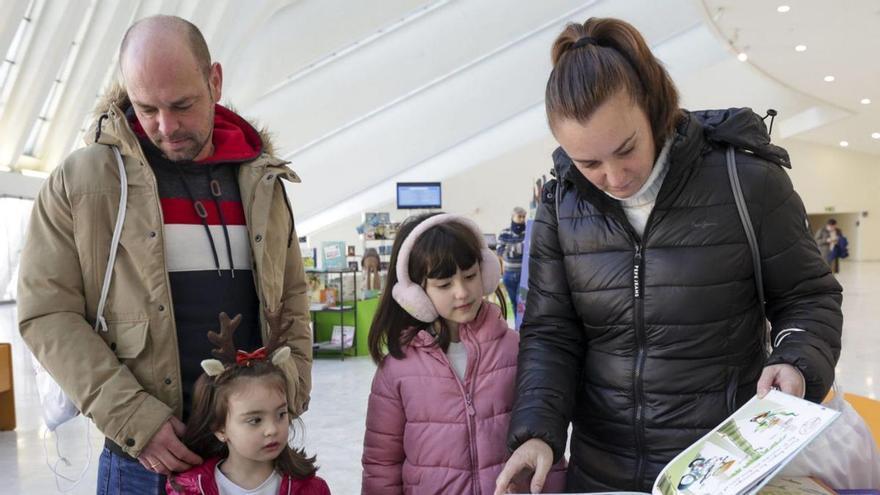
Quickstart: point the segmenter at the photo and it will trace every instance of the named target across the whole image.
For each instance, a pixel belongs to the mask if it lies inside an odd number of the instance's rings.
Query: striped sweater
[[[231,317],[241,313],[242,321],[234,335],[237,349],[252,351],[262,345],[259,318],[259,304],[252,268],[252,256],[247,225],[237,182],[238,169],[241,163],[256,158],[262,151],[263,144],[256,130],[234,113],[218,105],[215,112],[214,155],[198,162],[170,162],[149,140],[134,116],[130,115],[129,120],[140,141],[146,157],[156,177],[164,222],[166,264],[169,275],[180,359],[183,396],[183,421],[188,420],[195,380],[202,374],[200,362],[211,357],[213,346],[207,339],[207,331],[219,331],[218,314],[225,311]]]

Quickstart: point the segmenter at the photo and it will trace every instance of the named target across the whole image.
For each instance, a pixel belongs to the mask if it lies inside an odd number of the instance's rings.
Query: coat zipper
[[[635,426],[635,438],[637,449],[637,456],[635,488],[639,488],[644,471],[644,402],[642,384],[642,375],[645,363],[646,349],[644,330],[643,265],[642,245],[637,243],[634,257],[633,278],[634,318],[637,351],[633,374],[634,397],[636,405],[634,422]]]
[[[635,243],[634,265],[633,272],[634,321],[636,342],[636,358],[633,373],[634,397],[636,405],[634,422],[635,428],[635,439],[637,448],[636,477],[633,489],[640,489],[645,470],[645,445],[644,408],[643,375],[647,351],[644,318],[644,275],[645,270],[644,261],[644,248],[647,244],[647,236],[656,212],[656,199],[655,206],[650,213],[641,236],[637,235],[630,226],[630,231]]]
[[[442,355],[442,361],[447,367],[453,375],[463,397],[466,405],[469,450],[471,463],[473,495],[480,495],[479,474],[475,432],[476,427],[475,422],[476,411],[473,402],[473,390],[475,386],[475,379],[465,381],[470,384],[470,388],[466,389],[466,385],[457,374],[451,364],[447,356],[440,348],[434,350]],[[475,374],[480,358],[480,352],[479,345],[474,344],[474,357],[473,366],[468,366],[467,371],[466,378],[471,378],[471,375]]]
[[[468,382],[470,386],[469,390],[465,395],[468,416],[469,440],[471,450],[472,472],[472,480],[474,489],[473,494],[478,495],[481,493],[479,481],[479,471],[478,454],[476,446],[476,428],[475,419],[476,411],[473,405],[473,392],[475,387],[477,364],[480,360],[480,350],[479,346],[475,341],[474,346],[474,362]]]

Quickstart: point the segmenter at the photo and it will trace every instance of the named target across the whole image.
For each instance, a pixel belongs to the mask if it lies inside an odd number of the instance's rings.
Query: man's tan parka
[[[87,134],[87,146],[72,153],[46,180],[35,203],[21,260],[18,296],[18,314],[21,335],[30,349],[78,407],[108,437],[135,458],[172,413],[180,418],[183,406],[177,336],[165,256],[162,213],[156,179],[123,112],[130,104],[124,90],[116,87],[99,107],[100,116]],[[255,284],[262,310],[282,307],[286,321],[291,321],[286,337],[294,358],[285,364],[293,410],[298,414],[307,408],[311,384],[311,340],[307,288],[299,246],[288,211],[282,180],[300,182],[296,174],[281,160],[272,156],[269,141],[264,135],[264,154],[239,167],[238,180],[253,255]],[[98,333],[93,328],[118,207],[121,180],[111,146],[117,146],[124,160],[128,183],[127,211],[104,314],[110,330]],[[262,335],[266,341],[266,322],[261,318]]]

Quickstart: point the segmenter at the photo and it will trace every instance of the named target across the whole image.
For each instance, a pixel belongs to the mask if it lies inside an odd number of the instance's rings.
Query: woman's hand
[[[759,398],[764,398],[772,388],[776,388],[783,392],[796,397],[803,398],[805,394],[805,379],[799,370],[793,366],[788,364],[779,364],[765,367],[757,384],[757,393]]]
[[[534,438],[527,441],[517,448],[506,463],[496,482],[495,495],[510,493],[514,479],[522,471],[526,469],[533,471],[530,484],[530,493],[541,493],[548,474],[553,463],[553,452],[549,445],[542,440]]]

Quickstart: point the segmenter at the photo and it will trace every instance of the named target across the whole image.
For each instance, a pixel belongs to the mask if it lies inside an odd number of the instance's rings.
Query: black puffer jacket
[[[642,238],[631,228],[619,203],[598,190],[579,173],[561,149],[553,154],[557,179],[546,185],[531,239],[529,291],[521,337],[516,399],[509,434],[509,448],[514,449],[531,437],[548,441],[557,460],[564,454],[569,422],[573,425],[568,491],[631,490],[649,491],[663,465],[754,395],[763,366],[787,362],[799,368],[806,380],[806,399],[820,401],[830,388],[839,354],[842,320],[841,289],[822,260],[807,226],[805,208],[782,167],[789,167],[788,152],[771,144],[762,120],[749,109],[685,113],[669,155],[669,170]],[[763,334],[750,249],[738,214],[727,174],[724,150],[731,144],[735,145],[738,171],[761,252],[767,318],[772,322],[772,339],[780,340],[768,358],[763,350]]]

